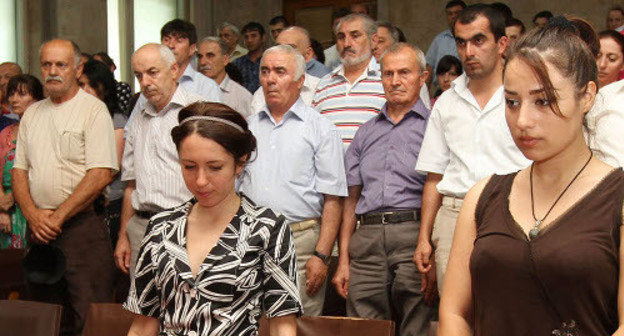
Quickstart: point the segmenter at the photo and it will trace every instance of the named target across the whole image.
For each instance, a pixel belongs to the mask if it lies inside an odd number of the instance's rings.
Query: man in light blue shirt
[[[344,168],[342,143],[334,124],[307,105],[300,99],[300,91],[304,83],[305,61],[301,54],[289,45],[278,45],[267,50],[261,58],[260,79],[265,97],[266,105],[261,111],[248,118],[249,128],[257,138],[257,157],[247,164],[240,181],[240,190],[258,204],[268,206],[284,215],[293,232],[297,256],[300,293],[306,315],[320,315],[322,311],[326,285],[327,265],[340,226],[343,197],[347,195],[346,176]]]
[[[455,39],[450,29],[453,25],[460,11],[464,9],[467,5],[461,0],[451,0],[446,4],[445,11],[448,24],[450,28],[442,32],[435,37],[426,54],[427,70],[430,74],[435,74],[436,67],[441,58],[447,55],[451,55],[458,57]],[[430,75],[428,82],[430,85],[432,77],[435,84],[438,82],[434,75]]]
[[[198,72],[190,65],[191,57],[196,53],[197,36],[195,26],[190,22],[178,19],[175,19],[166,23],[161,30],[161,43],[169,48],[174,54],[179,70],[178,84],[187,92],[201,96],[205,100],[211,102],[222,102],[221,91],[215,81],[204,75]],[[142,110],[146,103],[145,95],[141,94],[132,111],[131,117],[128,122],[129,125],[136,112]],[[128,124],[125,129],[128,130]]]

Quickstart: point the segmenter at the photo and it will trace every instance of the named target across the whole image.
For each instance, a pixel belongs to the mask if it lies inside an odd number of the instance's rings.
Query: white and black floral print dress
[[[186,248],[186,227],[188,215],[195,201],[190,201],[176,208],[160,213],[152,218],[143,239],[135,274],[125,308],[135,313],[160,319],[160,335],[217,336],[232,336],[257,335],[259,317],[265,312],[268,318],[292,314],[301,315],[302,309],[297,283],[297,272],[295,250],[291,232],[283,216],[278,216],[268,208],[258,206],[241,194],[241,206],[215,246],[208,255],[194,279],[189,264]]]

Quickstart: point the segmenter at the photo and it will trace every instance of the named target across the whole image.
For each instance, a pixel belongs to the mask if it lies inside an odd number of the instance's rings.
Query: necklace
[[[573,183],[580,175],[588,165],[591,160],[593,156],[593,151],[592,153],[590,149],[590,157],[584,165],[564,189],[558,197],[554,202],[546,213],[541,219],[537,219],[535,213],[534,204],[533,181],[533,171],[534,163],[532,163],[530,171],[530,187],[531,205],[532,215],[535,222],[535,226],[529,231],[529,235],[530,239],[534,239],[539,235],[540,231],[539,227],[546,218],[550,213],[558,202],[570,187]]]

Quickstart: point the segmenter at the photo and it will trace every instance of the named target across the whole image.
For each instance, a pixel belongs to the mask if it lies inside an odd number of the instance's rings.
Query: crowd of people
[[[444,8],[449,28],[436,36],[426,52],[408,43],[401,29],[388,22],[375,22],[362,4],[333,13],[335,44],[324,50],[305,28],[291,25],[282,15],[269,20],[270,44],[262,23],[250,22],[241,29],[225,21],[216,35],[198,38],[194,24],[177,18],[161,27],[161,43],[144,44],[134,52],[130,64],[141,89],[137,93],[114,77],[115,63],[106,53],[86,54],[70,39],[45,41],[40,50],[41,81],[11,62],[0,63],[0,168],[0,249],[25,249],[24,267],[29,299],[64,305],[61,335],[80,335],[91,302],[120,302],[136,316],[128,335],[256,335],[262,315],[268,319],[271,335],[296,335],[296,317],[323,315],[326,297],[338,293],[349,317],[395,320],[397,336],[427,335],[433,321],[439,321],[437,335],[624,335],[624,285],[623,258],[624,160],[624,9],[613,6],[606,17],[607,30],[597,32],[587,20],[538,12],[529,29],[502,3],[466,5],[462,0],[450,0]]]

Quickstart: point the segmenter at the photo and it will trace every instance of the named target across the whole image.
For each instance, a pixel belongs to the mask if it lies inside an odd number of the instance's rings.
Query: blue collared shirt
[[[426,63],[433,68],[433,73],[432,75],[435,83],[437,80],[436,76],[434,76],[438,63],[442,57],[446,55],[450,55],[454,56],[458,58],[456,43],[453,35],[449,28],[436,36],[430,46],[426,54]]]
[[[306,65],[306,73],[313,76],[320,78],[331,72],[331,69],[323,64],[314,59],[311,59]]]
[[[386,103],[380,113],[360,127],[356,133],[353,142],[347,150],[345,156],[345,166],[347,170],[347,181],[349,186],[361,186],[362,190],[356,209],[356,214],[363,214],[371,212],[404,210],[413,209],[421,207],[425,176],[414,170],[423,140],[430,112],[421,100],[418,100],[408,113],[397,123],[389,117]]]
[[[183,74],[178,81],[180,86],[188,92],[194,93],[203,97],[206,101],[213,102],[222,102],[221,91],[216,82],[210,78],[198,72],[188,65]]]
[[[324,194],[345,197],[347,193],[346,176],[344,167],[342,143],[335,126],[327,119],[299,99],[284,116],[280,122],[276,122],[266,106],[260,112],[248,117],[249,128],[257,138],[257,157],[247,164],[238,188],[258,204],[267,206],[284,214],[289,223],[321,217],[324,201]]]

